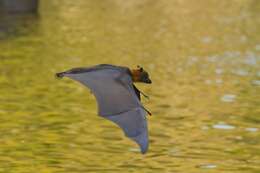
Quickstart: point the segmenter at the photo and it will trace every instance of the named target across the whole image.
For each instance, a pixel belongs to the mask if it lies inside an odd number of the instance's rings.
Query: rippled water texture
[[[0,17],[0,171],[4,173],[25,173],[40,172],[44,173],[113,172],[139,172],[199,173],[203,172],[218,173],[260,173],[260,167],[260,1],[256,0],[171,0],[154,1],[150,0],[74,0],[42,0],[38,15],[12,15]],[[145,155],[140,154],[136,144],[124,137],[122,132],[112,123],[97,116],[95,99],[87,89],[70,79],[56,80],[53,73],[74,67],[91,65],[101,63],[107,63],[134,67],[139,64],[149,71],[153,81],[152,85],[137,85],[152,99],[143,101],[147,108],[153,112],[153,116],[148,117],[150,136],[150,151]]]

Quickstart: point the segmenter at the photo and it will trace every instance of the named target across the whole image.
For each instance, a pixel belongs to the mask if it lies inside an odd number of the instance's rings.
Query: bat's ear
[[[142,72],[143,70],[143,68],[141,66],[137,65],[137,68],[139,68],[139,71]]]

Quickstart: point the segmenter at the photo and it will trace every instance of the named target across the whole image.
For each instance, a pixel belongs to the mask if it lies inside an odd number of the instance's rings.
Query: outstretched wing
[[[115,115],[108,116],[104,117],[112,121],[117,124],[117,125],[123,129],[125,135],[136,142],[139,146],[143,154],[147,152],[149,144],[148,135],[147,123],[146,118],[146,113],[141,107],[125,112]]]
[[[110,65],[103,64],[88,68],[80,68],[72,69],[68,71],[56,74],[60,77],[66,76],[79,82],[90,88],[90,89],[97,99],[99,115],[103,117],[112,121],[122,128],[126,136],[138,143],[141,149],[142,153],[146,152],[148,148],[148,139],[147,124],[145,116],[146,113],[143,109],[143,107],[136,94],[136,90],[133,86],[132,80],[128,68]]]

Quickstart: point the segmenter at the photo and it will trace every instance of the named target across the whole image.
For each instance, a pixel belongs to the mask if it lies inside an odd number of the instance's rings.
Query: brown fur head
[[[138,66],[137,65],[137,69],[132,69],[131,72],[132,78],[134,82],[139,82],[151,84],[152,82],[150,78],[149,79],[149,75],[142,67]]]

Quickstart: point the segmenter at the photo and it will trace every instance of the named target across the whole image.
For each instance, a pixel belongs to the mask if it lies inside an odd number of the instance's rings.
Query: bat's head
[[[137,65],[137,69],[135,69],[131,70],[132,77],[134,82],[140,82],[150,84],[152,83],[151,79],[149,77],[148,71],[147,73],[142,67],[138,66]]]

